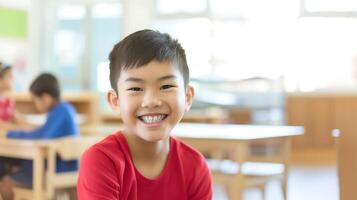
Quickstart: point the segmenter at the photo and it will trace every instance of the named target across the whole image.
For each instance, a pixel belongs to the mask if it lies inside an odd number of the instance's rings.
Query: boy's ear
[[[110,90],[109,92],[108,90],[107,96],[107,100],[109,104],[113,110],[116,114],[120,114],[119,100],[119,96],[117,94],[114,90]]]
[[[192,104],[194,95],[195,95],[194,88],[192,86],[188,85],[186,90],[186,94],[185,97],[186,95],[185,102],[186,100],[185,105],[186,103],[185,108],[185,112],[188,112],[189,111]]]

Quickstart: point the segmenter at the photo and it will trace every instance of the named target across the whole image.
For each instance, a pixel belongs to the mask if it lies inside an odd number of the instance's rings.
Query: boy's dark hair
[[[54,75],[47,73],[42,73],[44,74],[40,74],[31,84],[30,88],[30,92],[36,96],[41,97],[44,93],[48,94],[56,100],[59,100],[60,98],[60,88],[59,83],[57,79]]]
[[[110,79],[111,87],[117,92],[117,82],[122,70],[137,68],[147,64],[154,60],[161,62],[170,62],[176,65],[183,76],[185,87],[186,87],[189,81],[189,69],[187,64],[185,52],[178,40],[172,39],[170,35],[152,30],[147,29],[135,32],[126,37],[114,46],[109,56],[110,65]]]
[[[0,62],[0,79],[1,79],[5,76],[8,71],[12,69],[13,68],[9,65],[5,65]]]

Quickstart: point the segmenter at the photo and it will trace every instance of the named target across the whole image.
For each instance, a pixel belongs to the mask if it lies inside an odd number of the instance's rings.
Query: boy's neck
[[[155,142],[149,142],[142,139],[133,134],[124,134],[124,135],[126,139],[131,153],[134,160],[139,160],[143,162],[154,162],[162,160],[166,160],[167,157],[170,149],[170,138],[168,137],[163,140]]]
[[[59,104],[60,100],[54,100],[51,105],[50,104],[49,110],[51,110]]]
[[[145,177],[150,179],[154,179],[158,177],[163,171],[166,165],[170,149],[170,138],[168,137],[160,141],[154,142],[148,142],[138,137],[134,134],[126,134],[124,130],[124,135],[127,141],[131,155],[133,163],[138,171]]]

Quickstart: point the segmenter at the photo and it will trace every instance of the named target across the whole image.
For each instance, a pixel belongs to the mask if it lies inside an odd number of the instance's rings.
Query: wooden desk
[[[44,160],[50,158],[55,158],[56,156],[51,154],[54,154],[53,149],[57,147],[59,143],[63,143],[69,142],[66,140],[76,141],[80,141],[88,147],[90,142],[92,145],[103,137],[96,137],[81,136],[69,138],[71,137],[48,140],[31,140],[9,139],[0,137],[0,157],[7,157],[23,159],[28,159],[33,160],[33,178],[32,199],[38,200],[47,199],[48,193],[53,189],[48,187],[54,183],[45,183],[45,169]],[[76,145],[78,146],[65,147],[67,152],[71,148],[82,152],[81,145]],[[51,170],[55,171],[54,169]],[[48,167],[51,168],[51,166]]]
[[[33,194],[32,199],[40,200],[44,199],[44,175],[45,171],[44,166],[44,161],[46,157],[48,144],[45,140],[38,141],[26,140],[18,140],[12,139],[0,138],[0,157],[7,157],[23,159],[28,159],[33,160]]]
[[[248,153],[249,144],[250,142],[259,140],[271,143],[278,141],[283,145],[283,150],[281,153],[280,158],[275,155],[271,158],[267,157],[262,158],[262,162],[273,162],[281,160],[284,160],[285,167],[284,172],[284,176],[287,177],[288,167],[288,161],[290,153],[290,137],[304,134],[304,128],[296,126],[270,126],[248,125],[229,125],[207,124],[187,124],[183,123],[178,126],[172,131],[174,136],[178,137],[202,152],[210,151],[217,155],[222,151],[228,150],[234,153],[233,160],[241,166],[245,162],[249,160]],[[241,171],[241,167],[240,167],[237,174],[234,175],[234,188],[237,188],[237,192],[231,193],[231,199],[237,200],[241,200],[244,187],[244,177]],[[253,161],[259,161],[259,157],[255,157]]]
[[[70,103],[75,107],[77,114],[82,114],[85,118],[83,125],[92,125],[98,123],[100,119],[99,114],[98,116],[99,110],[99,95],[93,92],[78,92],[74,93],[65,93],[62,95],[62,99]],[[16,108],[20,113],[27,114],[38,114],[38,112],[31,97],[30,93],[12,93],[11,96],[16,102]]]

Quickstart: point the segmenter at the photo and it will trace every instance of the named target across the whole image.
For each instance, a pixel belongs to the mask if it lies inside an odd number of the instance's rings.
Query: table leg
[[[33,199],[40,200],[42,200],[44,196],[43,193],[43,187],[44,169],[44,154],[41,150],[37,150],[36,156],[34,157],[33,162]]]
[[[248,146],[246,142],[240,142],[236,147],[234,151],[234,160],[240,165],[239,170],[234,179],[233,184],[230,188],[231,188],[229,192],[230,198],[230,200],[242,200],[243,198],[243,193],[245,185],[244,180],[244,176],[242,172],[242,164],[245,162],[246,158],[247,150]]]
[[[46,179],[46,185],[47,199],[54,199],[54,194],[53,179],[56,172],[56,152],[53,148],[49,148],[47,156],[47,164]]]
[[[289,168],[290,160],[291,146],[291,142],[290,138],[284,138],[283,150],[284,168],[284,172],[282,180],[282,185],[284,200],[286,200],[288,199],[287,186],[287,181]]]

